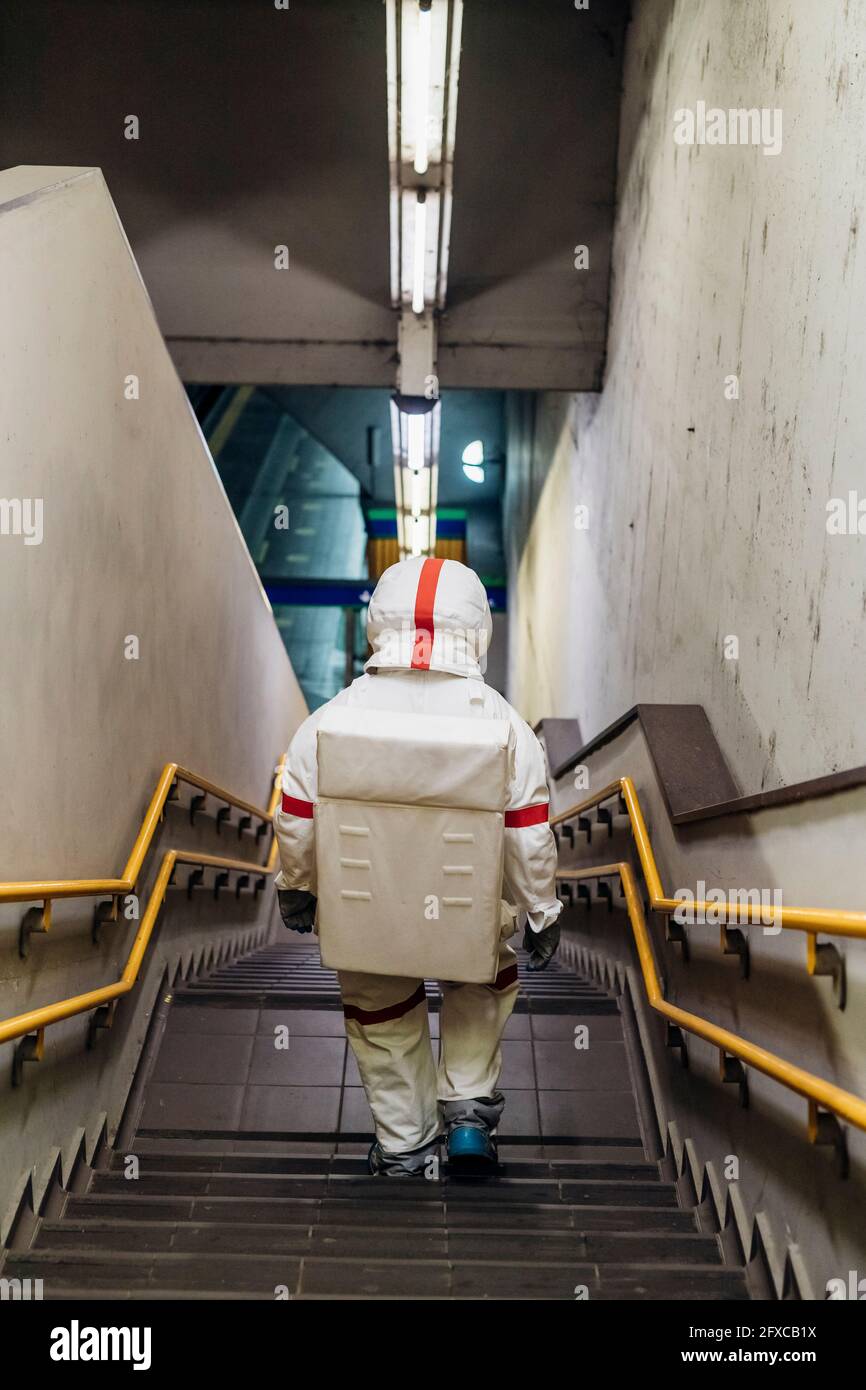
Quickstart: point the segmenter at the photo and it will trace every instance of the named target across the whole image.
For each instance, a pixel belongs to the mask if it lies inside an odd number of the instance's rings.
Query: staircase
[[[320,966],[316,946],[279,943],[255,951],[166,996],[157,1012],[116,1145],[101,1154],[79,1189],[58,1196],[31,1232],[29,1248],[7,1252],[2,1277],[42,1279],[45,1299],[249,1299],[302,1298],[423,1299],[748,1299],[745,1270],[724,1264],[721,1243],[645,1146],[618,1000],[555,963],[541,976],[521,972],[522,994],[503,1041],[505,1113],[500,1133],[501,1175],[485,1180],[449,1177],[445,1162],[431,1180],[372,1179],[365,1164],[373,1127],[352,1055],[344,1039],[336,978]],[[437,1031],[438,990],[428,985],[432,1033]],[[574,1047],[581,1028],[588,1029],[589,1048]]]

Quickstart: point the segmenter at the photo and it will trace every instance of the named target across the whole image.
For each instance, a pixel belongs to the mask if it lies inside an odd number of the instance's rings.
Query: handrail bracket
[[[836,1115],[819,1107],[816,1101],[808,1099],[808,1139],[812,1144],[833,1148],[836,1170],[839,1178],[848,1178],[850,1167],[846,1131]]]
[[[679,945],[681,949],[681,957],[683,962],[687,964],[690,959],[690,949],[685,924],[675,921],[672,915],[667,915],[665,919],[665,938],[668,943]]]
[[[750,971],[750,949],[748,940],[744,932],[738,928],[733,928],[721,923],[720,928],[720,947],[724,955],[735,955],[739,957],[741,979],[749,979]]]
[[[96,1044],[99,1032],[112,1027],[114,1020],[117,1000],[113,1000],[99,1006],[92,1011],[88,1023],[86,1046],[88,1050],[92,1050]]]
[[[119,919],[119,909],[122,895],[114,895],[111,899],[97,903],[94,909],[91,933],[93,944],[97,946],[100,942],[101,926],[108,921],[116,923]]]
[[[23,1068],[26,1061],[42,1061],[44,1056],[44,1040],[45,1030],[43,1026],[32,1033],[24,1035],[14,1049],[11,1079],[13,1088],[17,1088],[21,1085],[23,1078]]]
[[[816,933],[808,933],[806,938],[807,950],[807,970],[811,976],[828,976],[832,978],[834,1000],[840,1010],[845,1010],[847,999],[847,975],[845,958],[833,943],[818,942]]]
[[[29,952],[29,939],[32,934],[45,934],[50,931],[52,918],[52,899],[45,899],[41,907],[34,906],[26,910],[22,917],[19,932],[19,955],[21,959],[27,959]]]
[[[665,1042],[667,1047],[672,1050],[678,1050],[680,1055],[680,1063],[685,1070],[689,1070],[689,1061],[686,1038],[684,1032],[679,1026],[667,1021]]]
[[[722,1083],[737,1085],[739,1090],[739,1100],[742,1108],[748,1108],[749,1104],[748,1081],[748,1075],[741,1059],[719,1048],[719,1073]]]

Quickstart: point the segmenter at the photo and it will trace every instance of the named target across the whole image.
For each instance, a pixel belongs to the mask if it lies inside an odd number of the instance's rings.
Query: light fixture
[[[390,277],[392,306],[399,311],[397,389],[392,399],[392,433],[399,556],[435,553],[440,429],[440,402],[425,399],[437,372],[438,311],[445,309],[449,250],[463,6],[463,0],[384,0],[386,23],[386,73],[390,214]],[[422,398],[428,414],[423,424],[413,422],[413,414]]]
[[[435,515],[438,486],[438,460],[440,425],[439,402],[423,413],[398,408],[399,396],[392,398],[391,409],[395,496],[400,557],[431,554],[435,544],[436,524]],[[402,398],[405,404],[417,404],[410,398]]]
[[[425,430],[426,419],[425,415],[420,414],[408,415],[408,425],[407,429],[408,439],[407,457],[408,467],[416,472],[425,466]]]
[[[422,0],[419,5],[418,24],[415,47],[415,59],[413,79],[415,100],[414,163],[415,172],[422,175],[427,172],[429,153],[429,128],[430,66],[432,29],[431,0]]]
[[[385,0],[387,64],[387,114],[390,198],[390,241],[391,295],[393,307],[419,314],[413,241],[417,213],[414,208],[419,182],[426,193],[425,260],[425,309],[445,308],[461,44],[463,0]]]
[[[426,237],[427,214],[426,193],[420,189],[415,204],[414,251],[412,297],[412,310],[419,314],[424,311],[425,303]]]
[[[467,479],[476,484],[482,484],[485,479],[483,440],[477,439],[467,444],[462,453],[463,472]]]

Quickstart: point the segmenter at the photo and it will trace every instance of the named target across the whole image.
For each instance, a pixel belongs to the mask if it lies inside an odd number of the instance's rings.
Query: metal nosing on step
[[[136,1138],[175,1140],[188,1140],[192,1143],[209,1140],[243,1142],[284,1142],[329,1144],[338,1145],[352,1143],[370,1145],[370,1131],[317,1131],[267,1130],[245,1131],[210,1129],[176,1129],[143,1126],[138,1129]],[[541,1147],[578,1146],[632,1148],[643,1154],[643,1145],[640,1138],[583,1135],[540,1135],[501,1136],[502,1145]]]

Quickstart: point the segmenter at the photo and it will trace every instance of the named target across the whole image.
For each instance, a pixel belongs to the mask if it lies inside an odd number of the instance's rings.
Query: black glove
[[[315,918],[317,898],[305,890],[278,889],[279,910],[284,924],[288,929],[301,933],[308,933],[312,931]]]
[[[557,951],[560,943],[560,927],[558,919],[538,932],[534,932],[527,921],[524,929],[523,946],[530,956],[527,968],[531,973],[545,969]]]

